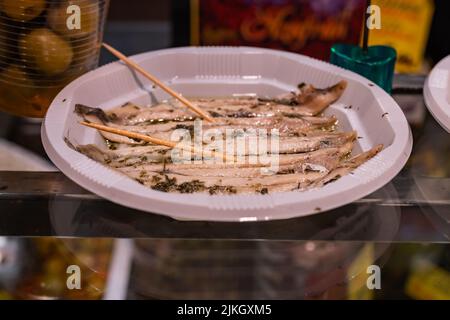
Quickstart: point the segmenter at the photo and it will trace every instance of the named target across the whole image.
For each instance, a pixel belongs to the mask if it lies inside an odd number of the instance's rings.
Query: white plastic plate
[[[122,205],[183,220],[236,221],[262,221],[291,218],[322,212],[353,202],[379,189],[396,176],[409,158],[412,147],[412,138],[409,126],[401,110],[392,98],[381,89],[363,77],[329,64],[300,55],[272,50],[246,47],[209,47],[205,48],[177,48],[141,54],[133,57],[136,62],[186,96],[225,96],[235,94],[253,94],[271,96],[295,89],[298,83],[307,82],[319,87],[327,87],[343,79],[348,80],[348,87],[341,99],[330,107],[325,113],[337,115],[342,130],[357,130],[360,137],[354,151],[359,152],[368,150],[378,144],[383,144],[385,148],[381,153],[360,167],[355,172],[321,188],[302,192],[292,192],[264,195],[235,195],[179,194],[165,193],[153,190],[73,150],[64,141],[65,137],[75,144],[103,144],[103,140],[97,131],[79,125],[74,109],[75,104],[79,103],[108,110],[129,101],[142,105],[148,105],[169,97],[159,89],[154,89],[151,83],[118,61],[86,74],[69,85],[57,96],[50,107],[42,128],[43,144],[49,156],[58,168],[71,179],[83,187],[109,200]]]
[[[437,64],[430,73],[425,85],[424,94],[425,102],[429,110],[436,120],[446,131],[450,133],[450,55]]]

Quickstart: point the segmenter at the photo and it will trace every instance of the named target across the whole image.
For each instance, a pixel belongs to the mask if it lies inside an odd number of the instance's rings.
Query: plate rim
[[[450,95],[450,92],[448,86],[450,82],[448,78],[444,88],[440,88],[431,85],[432,80],[437,76],[438,72],[445,69],[447,73],[447,77],[450,77],[450,55],[440,61],[432,70],[428,76],[425,82],[424,90],[424,96],[425,104],[428,109],[434,118],[440,125],[443,129],[450,133],[450,104],[445,98],[441,99],[440,95],[444,94],[446,95]]]

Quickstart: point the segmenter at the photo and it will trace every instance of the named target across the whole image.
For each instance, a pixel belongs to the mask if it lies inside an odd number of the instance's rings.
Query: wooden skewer
[[[234,157],[230,157],[225,154],[222,154],[214,152],[199,150],[192,146],[183,145],[172,141],[156,138],[146,135],[138,133],[120,129],[114,128],[100,124],[83,121],[79,124],[89,127],[102,131],[108,132],[110,133],[128,137],[128,138],[140,140],[158,145],[165,146],[171,148],[176,148],[188,151],[194,154],[204,155],[215,158],[222,158],[225,162],[233,161],[234,164]]]
[[[170,88],[157,78],[145,70],[137,64],[128,58],[120,52],[109,45],[105,43],[101,44],[110,52],[122,61],[140,73],[169,94],[173,97],[178,100],[186,106],[204,119],[211,123],[215,122],[213,118],[203,110],[197,106],[193,104],[181,95]]]

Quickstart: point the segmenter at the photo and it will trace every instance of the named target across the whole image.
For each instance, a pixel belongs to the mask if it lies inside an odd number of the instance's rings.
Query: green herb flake
[[[177,190],[177,187],[176,178],[169,178],[166,174],[165,176],[165,180],[157,183],[152,186],[152,189],[164,192],[169,192]]]
[[[204,182],[197,180],[192,180],[194,181],[186,182],[185,182],[177,186],[177,191],[179,191],[181,193],[193,193],[203,191],[206,189],[205,186]]]

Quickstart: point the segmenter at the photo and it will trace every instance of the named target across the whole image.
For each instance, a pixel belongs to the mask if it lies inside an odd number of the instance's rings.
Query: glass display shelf
[[[227,223],[178,221],[164,216],[142,212],[121,206],[100,198],[79,187],[59,172],[36,173],[32,172],[0,172],[0,235],[7,236],[115,237],[120,238],[165,238],[224,239],[342,240],[405,241],[446,241],[450,235],[450,178],[442,178],[399,176],[377,192],[351,204],[328,212],[295,219],[263,222]]]

